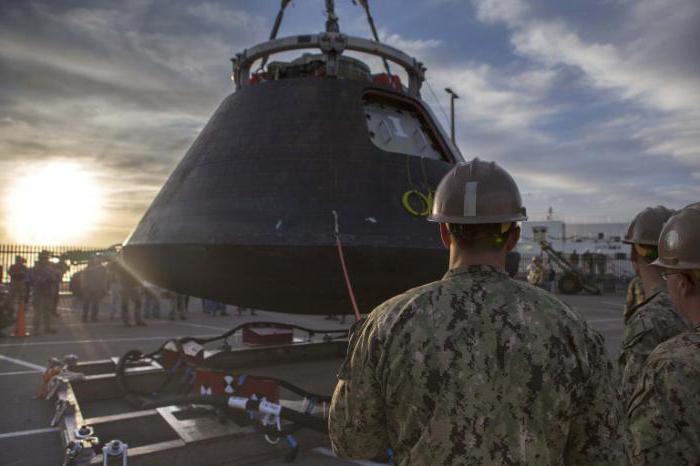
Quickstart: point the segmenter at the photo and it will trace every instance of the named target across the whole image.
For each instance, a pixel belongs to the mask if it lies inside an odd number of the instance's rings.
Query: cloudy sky
[[[700,3],[696,0],[377,0],[370,2],[382,40],[399,47],[423,61],[429,69],[423,95],[445,125],[449,102],[443,88],[450,85],[457,93],[458,144],[465,156],[496,160],[514,174],[530,212],[541,217],[549,206],[568,222],[626,221],[645,205],[665,204],[675,208],[700,199]],[[69,162],[94,179],[103,190],[104,213],[95,228],[68,241],[92,245],[108,245],[124,239],[220,101],[232,90],[229,57],[246,47],[266,39],[280,3],[275,0],[229,0],[197,2],[190,0],[53,0],[49,1],[3,0],[0,9],[0,241],[16,241],[10,230],[13,193],[21,179],[47,165]],[[279,36],[321,31],[324,21],[322,0],[292,0]],[[337,0],[341,31],[367,38],[370,33],[361,9],[349,0]],[[82,195],[77,187],[71,195],[78,204]]]

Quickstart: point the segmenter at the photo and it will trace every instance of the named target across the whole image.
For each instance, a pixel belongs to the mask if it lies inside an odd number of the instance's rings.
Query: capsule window
[[[364,100],[365,118],[368,129],[368,134],[374,145],[384,151],[422,157],[437,160],[449,161],[450,157],[446,156],[438,143],[439,135],[435,134],[434,127],[428,123],[426,116],[410,103],[402,100],[394,102],[387,99],[378,99],[372,94]]]

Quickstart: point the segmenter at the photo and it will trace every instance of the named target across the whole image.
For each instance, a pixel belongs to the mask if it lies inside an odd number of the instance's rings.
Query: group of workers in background
[[[41,251],[38,256],[37,260],[33,267],[27,267],[25,258],[19,256],[15,256],[15,261],[7,271],[10,277],[9,290],[9,302],[14,310],[20,305],[28,305],[30,296],[34,311],[33,316],[33,324],[35,334],[45,333],[51,334],[56,332],[51,323],[51,318],[58,315],[58,310],[60,287],[64,275],[68,270],[68,266],[65,261],[60,260],[55,262],[50,261],[50,253],[46,251]]]
[[[639,277],[633,297],[643,299],[626,311],[624,335],[616,371],[606,351],[603,337],[577,312],[545,290],[511,278],[505,273],[506,254],[516,246],[520,236],[519,222],[527,218],[516,183],[498,164],[475,160],[455,166],[438,185],[429,221],[438,223],[441,239],[450,252],[448,270],[443,278],[391,298],[353,326],[346,357],[339,370],[329,414],[329,431],[332,447],[339,456],[359,459],[388,458],[398,465],[526,464],[531,465],[700,465],[700,201],[675,212],[662,207],[647,208],[635,217],[624,240],[632,247],[632,260]]]
[[[86,268],[75,276],[75,281],[72,285],[73,294],[79,296],[83,303],[82,322],[87,322],[89,317],[91,321],[96,321],[100,302],[106,294],[110,294],[109,307],[109,316],[110,320],[114,319],[119,311],[123,324],[128,327],[133,324],[137,326],[146,326],[144,318],[161,318],[161,298],[168,300],[170,304],[169,320],[186,320],[189,300],[188,296],[162,289],[146,282],[142,282],[117,259],[109,261],[105,266],[99,258],[95,257],[90,259]]]
[[[145,318],[161,319],[161,299],[169,302],[169,320],[187,319],[190,297],[160,288],[147,282],[142,282],[116,259],[107,261],[102,257],[96,256],[89,259],[85,268],[71,277],[69,289],[81,307],[83,323],[95,322],[99,320],[100,305],[108,295],[108,319],[113,320],[119,314],[125,326],[146,326]],[[10,280],[7,295],[1,297],[2,319],[13,322],[21,303],[26,309],[31,304],[33,329],[32,335],[56,333],[51,324],[52,317],[59,317],[58,309],[60,286],[69,267],[64,259],[52,258],[48,251],[41,251],[33,268],[26,267],[26,259],[19,255],[15,257],[15,263],[7,270]],[[202,299],[202,312],[213,315],[228,316],[224,303]],[[248,311],[252,315],[257,315],[254,309],[238,307],[239,316]]]
[[[110,293],[110,319],[114,319],[119,308],[123,324],[128,327],[132,325],[145,326],[142,313],[149,317],[152,312],[154,317],[159,317],[159,310],[152,311],[151,300],[144,299],[151,291],[141,285],[139,280],[116,260],[110,261],[107,266],[103,265],[99,258],[90,258],[86,268],[77,275],[73,285],[73,293],[81,299],[83,307],[82,321],[85,322],[98,320],[99,305],[105,294]],[[175,311],[174,305],[171,315],[171,319]]]
[[[119,311],[124,325],[128,327],[132,325],[145,326],[144,317],[160,318],[160,297],[171,301],[170,320],[186,318],[189,297],[158,288],[146,283],[142,284],[139,280],[116,260],[111,260],[105,266],[100,258],[93,256],[83,270],[73,275],[70,284],[70,291],[80,302],[82,309],[82,323],[97,322],[101,302],[105,296],[109,295],[109,318],[114,319]],[[59,316],[58,308],[60,289],[64,274],[70,269],[65,260],[51,260],[51,253],[41,250],[33,267],[27,267],[25,258],[18,255],[8,270],[10,280],[5,305],[10,307],[13,320],[21,304],[26,307],[31,304],[32,313],[33,335],[57,333],[51,324],[52,318]]]

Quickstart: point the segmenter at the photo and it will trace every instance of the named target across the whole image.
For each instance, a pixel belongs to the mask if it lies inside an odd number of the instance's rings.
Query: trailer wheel
[[[558,287],[559,291],[563,294],[575,294],[581,291],[582,287],[581,281],[577,275],[572,273],[566,273],[558,280]]]

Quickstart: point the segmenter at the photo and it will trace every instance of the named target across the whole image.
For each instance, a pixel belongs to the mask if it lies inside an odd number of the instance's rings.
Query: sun
[[[7,230],[13,240],[22,243],[52,245],[71,243],[79,239],[95,227],[102,213],[103,193],[94,176],[85,167],[73,162],[52,162],[32,167],[18,174],[10,187],[7,199]]]

